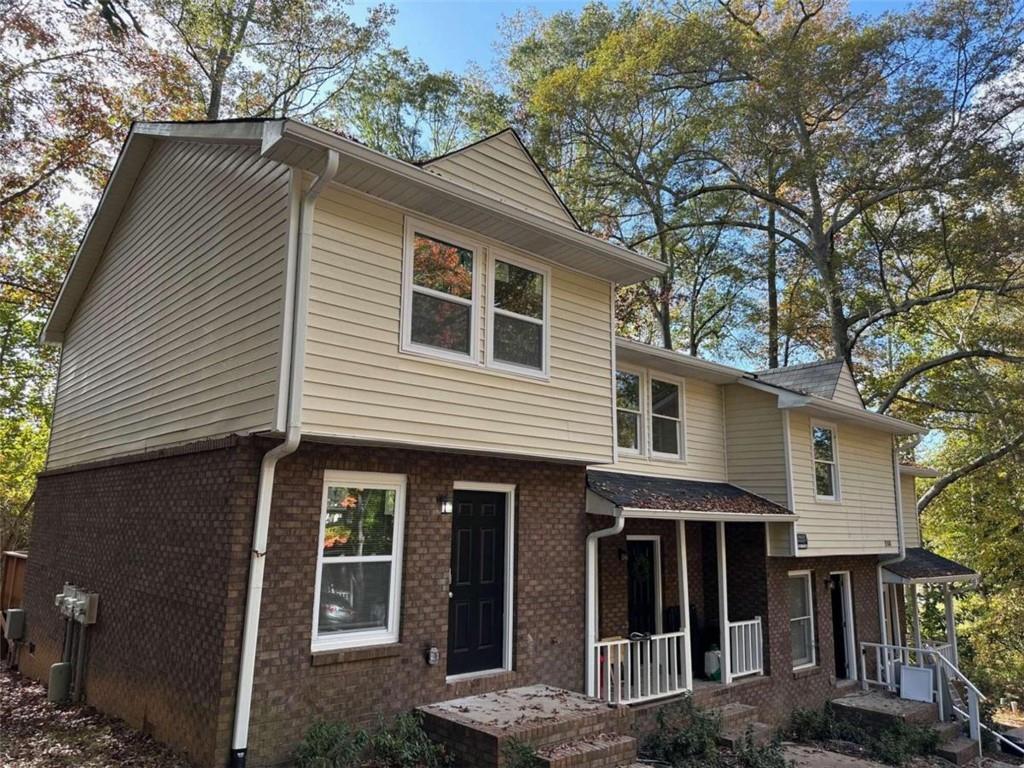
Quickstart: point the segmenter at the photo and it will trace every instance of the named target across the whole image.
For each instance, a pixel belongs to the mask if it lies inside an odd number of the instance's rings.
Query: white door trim
[[[649,534],[626,535],[627,541],[653,541],[655,567],[654,576],[655,598],[655,628],[656,634],[663,634],[663,610],[661,562],[661,536]],[[627,586],[628,584],[628,572],[627,574]]]
[[[476,671],[458,675],[446,676],[446,682],[450,682],[506,672],[513,670],[514,604],[515,570],[515,501],[516,485],[506,484],[465,481],[454,481],[453,490],[476,491],[502,493],[506,496],[505,553],[505,576],[503,648],[503,665],[499,669]]]
[[[843,620],[845,632],[846,657],[847,663],[846,674],[843,679],[848,680],[857,679],[856,670],[857,666],[855,662],[856,645],[852,595],[852,579],[850,570],[831,571],[830,576],[837,575],[841,577],[842,598],[844,615]]]

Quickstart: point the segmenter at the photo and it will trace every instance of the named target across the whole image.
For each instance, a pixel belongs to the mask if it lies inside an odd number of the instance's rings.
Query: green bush
[[[797,708],[791,714],[790,719],[785,731],[786,737],[799,742],[824,741],[834,738],[834,720],[829,709],[801,709]]]
[[[903,765],[912,757],[930,754],[935,751],[938,743],[938,734],[932,727],[899,723],[871,732],[857,726],[835,718],[830,704],[820,710],[798,709],[792,713],[785,735],[792,740],[800,742],[821,742],[837,740],[852,742],[861,746],[873,758],[892,765]]]
[[[345,723],[333,722],[319,722],[310,727],[295,752],[296,765],[300,768],[443,768],[451,763],[443,747],[431,741],[423,729],[419,717],[414,714],[408,713],[399,715],[389,722],[382,720],[374,730],[353,729]]]
[[[704,711],[694,705],[691,698],[687,696],[673,706],[662,708],[657,714],[657,729],[644,743],[643,754],[645,758],[661,761],[674,766],[718,766],[721,762],[718,746],[718,738],[721,732],[720,718]]]
[[[881,731],[875,736],[869,736],[864,746],[873,758],[894,766],[902,766],[912,758],[933,753],[938,745],[938,734],[932,727],[897,723]]]
[[[755,745],[748,734],[737,747],[736,755],[739,766],[743,768],[788,768],[789,764],[783,754],[780,744],[776,740],[764,746]]]
[[[538,756],[534,747],[527,743],[514,738],[506,742],[502,749],[505,761],[504,762],[506,768],[541,768],[543,763]]]

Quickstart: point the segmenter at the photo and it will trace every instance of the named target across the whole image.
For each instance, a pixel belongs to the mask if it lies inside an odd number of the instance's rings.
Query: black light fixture
[[[450,496],[442,494],[437,497],[440,513],[442,515],[451,515],[453,511],[453,503]]]

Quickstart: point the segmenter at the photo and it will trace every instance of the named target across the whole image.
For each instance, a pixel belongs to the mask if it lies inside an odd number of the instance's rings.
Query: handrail
[[[1019,752],[1024,756],[1024,748],[1012,741],[1008,739],[1002,734],[984,723],[980,722],[981,728],[991,734],[999,742],[1006,745]],[[953,709],[956,714],[963,718],[967,719],[970,715],[954,705]]]
[[[929,652],[943,664],[947,667],[971,690],[979,697],[980,701],[986,701],[987,699],[981,692],[966,676],[963,672],[950,661],[940,654],[937,650],[924,649]]]

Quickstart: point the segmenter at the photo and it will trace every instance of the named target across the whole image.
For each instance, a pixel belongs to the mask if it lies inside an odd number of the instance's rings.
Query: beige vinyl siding
[[[772,556],[787,557],[797,554],[794,548],[794,523],[779,523],[767,522],[766,525],[768,554]]]
[[[765,497],[785,507],[789,508],[783,432],[783,415],[777,406],[777,398],[773,395],[739,385],[726,385],[725,390],[726,405],[725,411],[728,479],[730,483]]]
[[[827,425],[833,428],[837,445],[840,498],[835,502],[815,500],[811,438],[811,417],[795,410],[790,415],[790,433],[795,511],[799,516],[797,530],[808,535],[808,548],[800,554],[812,555],[866,554],[895,552],[898,544],[892,457],[890,435],[848,422]]]
[[[530,158],[526,155],[511,132],[507,131],[426,165],[428,170],[534,214],[575,228],[576,224],[568,214]]]
[[[863,404],[848,365],[844,365],[839,375],[832,399],[837,402],[859,408],[863,408]]]
[[[727,478],[725,448],[725,437],[722,388],[716,384],[694,379],[684,379],[683,384],[684,400],[685,460],[675,461],[645,456],[630,455],[620,451],[617,463],[607,468],[619,471],[653,475],[678,477],[691,480],[724,482]],[[650,376],[659,377],[659,371],[648,368],[646,382]],[[675,381],[678,377],[665,373],[661,376],[667,381]],[[644,427],[645,435],[650,431],[649,417]]]
[[[906,547],[922,547],[919,518],[916,507],[917,499],[915,478],[911,476],[901,475],[901,507]]]
[[[233,146],[157,141],[65,334],[48,465],[60,467],[208,437],[270,429],[273,425],[280,347],[284,263],[288,225],[289,173],[286,167],[260,158],[254,150]]]
[[[362,440],[594,462],[610,460],[612,443],[611,394],[611,284],[552,265],[550,295],[550,379],[544,380],[400,351],[400,312],[404,213],[337,186],[330,186],[319,199],[315,215],[303,416],[304,432]],[[480,300],[480,326],[486,326],[486,301]],[[480,332],[480,359],[484,360],[484,332]],[[478,258],[478,269],[486,268],[486,259]]]

